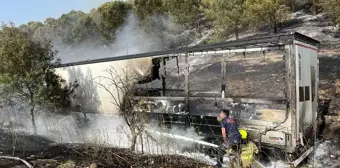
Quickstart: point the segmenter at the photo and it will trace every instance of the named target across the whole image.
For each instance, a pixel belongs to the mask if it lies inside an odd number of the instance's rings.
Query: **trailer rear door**
[[[316,118],[317,108],[317,77],[318,73],[317,60],[317,49],[316,47],[300,41],[295,41],[295,48],[297,63],[296,70],[297,74],[296,76],[297,102],[296,106],[297,111],[296,120],[296,136],[299,137],[299,133],[302,133],[306,137],[310,137],[312,134],[312,125]]]

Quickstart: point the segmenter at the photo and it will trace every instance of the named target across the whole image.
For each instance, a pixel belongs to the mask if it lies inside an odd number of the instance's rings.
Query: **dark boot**
[[[213,166],[213,168],[222,168],[222,165],[220,161],[218,161],[216,165]]]

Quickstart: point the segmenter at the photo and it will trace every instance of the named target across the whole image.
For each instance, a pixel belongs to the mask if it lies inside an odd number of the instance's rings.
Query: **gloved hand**
[[[217,118],[218,123],[219,122],[223,121],[222,120],[222,119],[219,115]]]
[[[225,140],[222,144],[223,147],[227,149],[229,147],[229,143],[226,141]]]

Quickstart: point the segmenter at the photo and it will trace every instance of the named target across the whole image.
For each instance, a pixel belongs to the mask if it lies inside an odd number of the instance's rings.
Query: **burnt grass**
[[[127,149],[107,147],[94,144],[57,144],[43,137],[30,135],[20,134],[13,135],[9,133],[0,132],[0,150],[1,156],[14,156],[25,160],[32,164],[36,168],[50,168],[63,167],[68,168],[79,167],[90,167],[90,165],[96,164],[98,168],[128,168],[126,167],[135,168],[147,167],[150,168],[171,167],[175,168],[180,167],[184,168],[199,167],[208,167],[208,165],[193,159],[187,158],[182,156],[170,155],[153,155],[137,154]],[[0,159],[0,168],[22,168],[27,167],[19,161],[15,161],[6,159]]]

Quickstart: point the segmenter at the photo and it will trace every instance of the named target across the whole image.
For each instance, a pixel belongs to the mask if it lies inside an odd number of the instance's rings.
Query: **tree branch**
[[[7,159],[20,161],[24,163],[27,167],[32,168],[34,167],[28,162],[27,161],[17,157],[4,156],[0,156],[0,159]]]
[[[110,94],[114,102],[113,104],[117,106],[120,110],[122,110],[120,104],[119,100],[117,100],[117,99],[114,95],[110,90],[109,88],[108,88],[104,85],[98,82],[94,82],[97,84],[105,90]]]

